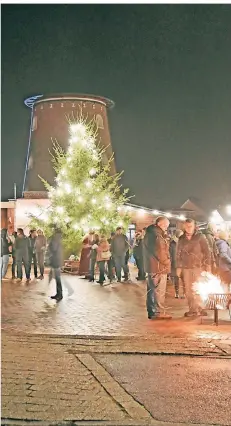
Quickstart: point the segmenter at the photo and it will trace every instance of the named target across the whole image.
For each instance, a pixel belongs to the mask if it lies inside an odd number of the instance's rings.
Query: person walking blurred
[[[56,294],[53,296],[51,296],[51,300],[52,298],[58,302],[62,300],[63,296],[62,286],[61,279],[61,270],[63,259],[63,258],[62,235],[61,230],[55,227],[54,226],[53,234],[49,241],[49,245],[48,247],[50,259],[50,264],[51,270],[54,274],[54,275],[56,282]],[[50,272],[49,281],[52,276]]]

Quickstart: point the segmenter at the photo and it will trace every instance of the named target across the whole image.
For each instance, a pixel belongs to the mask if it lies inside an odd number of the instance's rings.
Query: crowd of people
[[[116,279],[120,283],[122,279],[122,271],[124,274],[124,281],[129,281],[129,268],[128,264],[129,258],[129,250],[130,246],[127,237],[124,233],[122,227],[117,227],[116,232],[112,232],[109,239],[104,235],[100,236],[93,231],[88,234],[84,239],[81,254],[79,269],[79,275],[83,276],[91,282],[95,281],[96,264],[98,265],[99,273],[99,280],[97,281],[101,286],[108,277],[110,283]]]
[[[147,285],[147,310],[149,319],[171,319],[171,315],[167,314],[165,308],[165,297],[166,293],[167,277],[170,276],[175,286],[175,295],[178,299],[180,290],[182,291],[182,297],[186,297],[188,305],[188,311],[184,313],[186,317],[194,317],[200,315],[207,315],[207,313],[201,306],[200,299],[196,293],[194,285],[199,279],[202,272],[209,272],[220,276],[221,280],[227,291],[231,283],[231,248],[228,242],[228,233],[221,231],[217,232],[214,226],[209,225],[202,233],[197,227],[194,219],[187,219],[184,224],[182,231],[176,231],[171,240],[167,232],[169,225],[169,220],[165,217],[159,217],[154,225],[152,225],[147,228],[143,243],[145,270],[148,274]]]
[[[186,318],[201,315],[206,315],[194,290],[194,284],[199,278],[202,272],[206,271],[220,276],[222,282],[228,286],[231,286],[231,248],[228,241],[228,234],[222,230],[218,232],[214,227],[209,225],[203,232],[199,231],[193,219],[187,219],[184,223],[183,230],[176,230],[172,236],[169,235],[168,230],[170,223],[167,217],[159,216],[155,223],[144,229],[136,232],[134,242],[129,241],[122,227],[118,227],[115,232],[112,232],[110,238],[104,235],[99,235],[93,231],[84,237],[79,267],[79,275],[94,283],[98,265],[98,282],[102,287],[107,279],[111,282],[126,282],[130,282],[129,265],[129,259],[132,253],[138,270],[137,281],[147,281],[147,310],[149,319],[171,319],[171,315],[166,312],[165,302],[167,282],[169,276],[174,286],[176,298],[187,298],[188,310],[185,314]],[[9,233],[6,228],[1,230],[1,279],[4,280],[7,272],[10,253],[12,257],[12,264],[11,268],[13,280],[22,281],[24,266],[27,283],[31,281],[32,264],[34,271],[34,279],[44,279],[44,263],[46,249],[49,254],[49,264],[50,268],[49,281],[54,277],[56,281],[56,294],[50,298],[58,301],[62,300],[61,268],[63,264],[62,236],[60,230],[54,227],[53,234],[47,245],[46,238],[41,230],[31,230],[28,238],[24,233],[23,229],[19,228],[17,232]],[[38,268],[40,273],[38,277]]]
[[[187,298],[188,310],[185,314],[186,318],[207,314],[200,304],[200,300],[194,291],[194,285],[204,271],[219,275],[223,284],[231,285],[231,248],[228,242],[228,234],[223,231],[217,232],[214,226],[209,225],[204,231],[200,231],[193,219],[186,219],[182,230],[177,230],[170,236],[168,230],[170,223],[166,217],[162,216],[157,219],[155,224],[136,232],[134,242],[129,242],[122,228],[118,227],[108,240],[104,235],[100,236],[92,231],[84,238],[79,270],[79,274],[91,282],[95,280],[96,263],[98,264],[99,272],[99,278],[98,282],[101,286],[108,277],[110,282],[116,280],[121,283],[122,271],[124,272],[124,281],[129,281],[129,271],[128,260],[132,252],[138,271],[137,280],[143,281],[147,279],[147,310],[149,319],[171,319],[171,315],[166,313],[165,300],[168,277],[174,285],[176,298]]]
[[[22,281],[23,275],[23,268],[24,266],[27,282],[31,281],[31,269],[33,263],[34,273],[34,278],[43,279],[44,277],[44,258],[46,247],[46,239],[41,230],[31,230],[28,238],[24,233],[23,228],[18,228],[16,232],[9,233],[7,229],[3,228],[1,231],[1,279],[3,279],[4,281],[8,268],[10,254],[12,257],[12,264],[11,268],[12,276],[12,280],[17,279],[18,282]],[[38,267],[40,274],[38,278]]]
[[[61,232],[55,228],[52,236],[49,240],[48,244],[42,230],[38,229],[39,230],[32,229],[27,237],[22,228],[18,228],[16,232],[9,232],[5,227],[1,231],[1,263],[0,268],[1,280],[7,280],[6,276],[8,268],[10,254],[12,257],[12,263],[11,267],[12,279],[21,282],[23,277],[23,267],[25,271],[26,283],[31,282],[32,264],[33,266],[34,280],[44,280],[45,260],[45,256],[46,250],[49,254],[49,263],[50,267],[49,282],[54,277],[56,281],[56,286],[57,288],[56,295],[50,297],[58,301],[62,299],[61,270],[63,260],[62,257],[62,243]],[[38,270],[39,269],[40,274],[38,277]]]

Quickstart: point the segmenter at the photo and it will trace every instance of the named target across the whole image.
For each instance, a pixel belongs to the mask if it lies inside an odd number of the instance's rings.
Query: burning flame
[[[220,278],[211,274],[212,273],[204,272],[201,275],[200,279],[196,282],[194,284],[194,289],[196,293],[200,296],[204,303],[207,300],[209,295],[216,294],[225,294],[224,288],[221,282]]]

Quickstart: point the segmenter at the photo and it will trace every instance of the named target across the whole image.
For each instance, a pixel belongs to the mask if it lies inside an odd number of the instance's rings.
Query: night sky
[[[136,196],[133,202],[155,208],[180,206],[190,196],[198,197],[207,202],[214,203],[231,201],[231,5],[156,5],[2,5],[2,200],[13,197],[13,183],[17,182],[18,196],[21,196],[29,134],[30,110],[22,104],[25,97],[36,94],[63,93],[87,93],[105,96],[114,100],[116,105],[109,115],[113,149],[116,155],[117,170],[125,170],[123,182]]]

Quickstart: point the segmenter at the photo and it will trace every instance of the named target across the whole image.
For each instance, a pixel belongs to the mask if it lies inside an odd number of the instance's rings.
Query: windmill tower
[[[51,157],[48,151],[52,149],[52,140],[56,140],[65,151],[68,145],[69,133],[68,129],[69,125],[67,117],[76,117],[81,109],[83,115],[90,121],[94,119],[98,129],[98,141],[102,147],[106,148],[102,161],[105,165],[113,154],[109,128],[107,110],[114,107],[114,102],[106,98],[94,95],[64,94],[57,94],[48,96],[38,95],[25,100],[25,105],[31,108],[31,120],[27,159],[23,188],[23,197],[36,199],[47,198],[47,193],[39,177],[39,175],[51,184],[54,184],[55,173],[51,161]],[[111,173],[115,174],[115,164],[113,161],[112,166]]]

